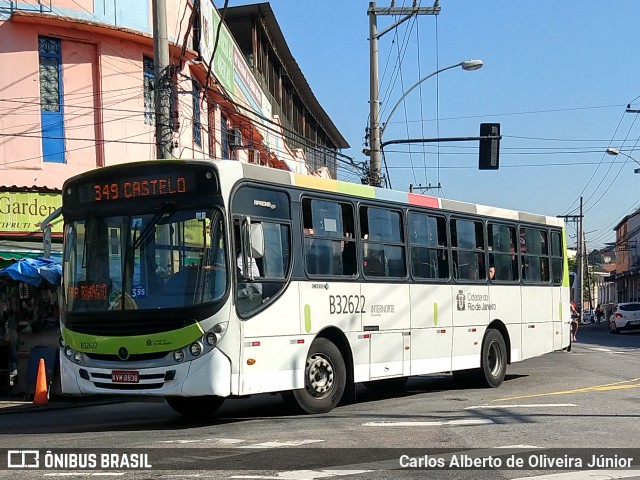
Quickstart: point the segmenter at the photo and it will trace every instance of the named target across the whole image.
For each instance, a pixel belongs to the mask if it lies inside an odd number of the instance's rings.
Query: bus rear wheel
[[[486,333],[483,343],[481,357],[481,366],[479,370],[478,380],[482,386],[493,388],[499,387],[503,382],[506,374],[507,360],[506,344],[502,335],[498,330],[493,329],[489,329]]]
[[[225,398],[218,396],[200,396],[198,397],[166,397],[166,402],[173,410],[182,415],[189,418],[210,417],[221,407],[224,402]]]
[[[317,338],[310,347],[306,361],[304,376],[304,388],[292,391],[292,395],[299,406],[304,412],[312,414],[325,413],[331,411],[340,401],[344,393],[346,385],[346,369],[344,360],[338,348],[330,340],[323,338]]]

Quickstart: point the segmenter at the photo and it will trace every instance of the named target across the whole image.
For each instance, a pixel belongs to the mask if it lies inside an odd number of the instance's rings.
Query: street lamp
[[[462,67],[463,70],[468,71],[472,71],[480,69],[483,65],[483,60],[467,60],[435,71],[420,79],[405,92],[395,105],[388,116],[381,129],[380,137],[382,137],[391,117],[409,93],[411,93],[415,88],[428,79],[444,71],[458,67]]]
[[[606,153],[613,156],[616,156],[620,154],[625,156],[637,163],[640,166],[640,162],[630,155],[623,152],[618,149],[612,147],[608,147],[610,148],[607,148]],[[636,174],[640,173],[640,168],[633,169]]]
[[[382,135],[391,117],[396,110],[407,95],[423,82],[435,75],[447,70],[460,67],[468,71],[477,70],[483,66],[482,60],[467,60],[435,71],[419,80],[407,90],[393,108],[382,128],[380,122],[378,94],[377,61],[377,47],[372,49],[371,84],[370,119],[370,150],[364,150],[370,157],[370,172],[371,184],[375,186],[380,186],[381,154],[381,141]],[[375,28],[371,33],[372,39],[375,35]]]

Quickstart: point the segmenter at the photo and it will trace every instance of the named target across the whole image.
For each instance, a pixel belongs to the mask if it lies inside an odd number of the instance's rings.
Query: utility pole
[[[379,86],[378,59],[378,39],[388,32],[415,15],[424,14],[440,14],[439,0],[434,0],[434,7],[417,7],[417,0],[413,1],[413,7],[395,7],[395,1],[392,0],[390,8],[376,8],[376,2],[370,2],[368,10],[370,35],[369,39],[370,43],[370,119],[369,123],[370,137],[370,166],[369,181],[370,185],[378,187],[382,185],[381,164],[381,138],[380,115]],[[381,32],[377,32],[377,15],[405,15],[400,20]]]
[[[152,0],[153,31],[154,43],[155,110],[156,155],[158,159],[164,159],[173,158],[172,151],[173,147],[172,132],[170,127],[172,80],[170,65],[167,29],[166,4],[165,0]]]
[[[580,308],[580,314],[582,319],[583,277],[583,256],[582,252],[583,242],[582,240],[583,236],[583,198],[580,197],[579,215],[558,215],[557,218],[563,218],[567,221],[573,221],[577,223],[577,229],[578,231],[576,243],[576,280],[574,280],[575,287],[573,294],[573,299]]]
[[[583,197],[580,197],[578,228],[577,252],[578,260],[577,267],[578,287],[576,290],[576,294],[578,298],[576,302],[580,308],[579,313],[580,314],[579,323],[582,323],[583,319],[583,306],[584,302],[583,299],[584,277],[584,253],[583,249],[584,245],[583,240],[583,234],[584,230],[583,225]]]

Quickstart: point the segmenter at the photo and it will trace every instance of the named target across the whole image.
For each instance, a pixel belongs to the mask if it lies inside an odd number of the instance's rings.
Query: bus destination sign
[[[115,181],[94,183],[93,188],[94,196],[93,200],[98,202],[122,199],[132,199],[142,197],[168,196],[188,192],[190,186],[185,176],[181,175],[165,176],[160,178],[152,177],[129,179],[119,179]]]
[[[184,172],[169,172],[165,171],[154,175],[146,174],[136,174],[115,178],[111,176],[100,175],[93,179],[88,179],[78,184],[76,201],[81,204],[92,203],[108,203],[116,201],[129,201],[147,198],[169,197],[197,192],[199,188],[196,181],[194,173],[190,171]]]

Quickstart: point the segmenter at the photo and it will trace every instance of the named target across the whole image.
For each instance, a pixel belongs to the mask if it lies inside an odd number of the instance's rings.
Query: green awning
[[[9,264],[25,258],[35,258],[42,257],[44,254],[43,246],[41,242],[26,242],[15,240],[0,240],[0,264],[5,263]],[[52,242],[51,251],[52,256],[61,256],[62,252],[62,244]]]
[[[43,256],[43,253],[28,252],[0,251],[0,261],[17,261],[26,258],[35,258]]]

